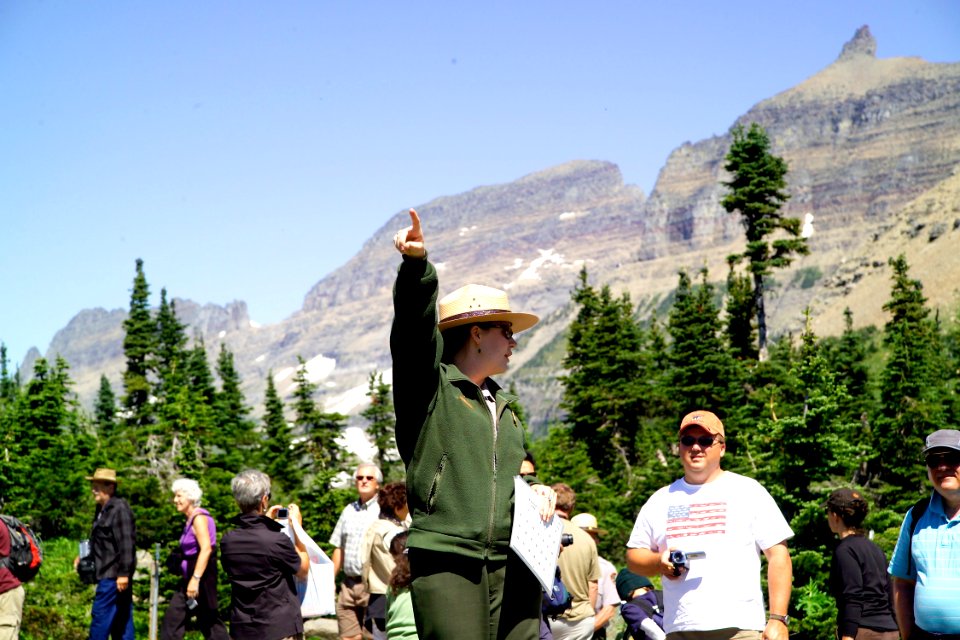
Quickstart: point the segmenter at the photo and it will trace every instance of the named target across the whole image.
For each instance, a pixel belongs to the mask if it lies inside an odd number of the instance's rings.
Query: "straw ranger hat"
[[[468,284],[443,297],[438,303],[439,311],[439,330],[443,331],[460,325],[490,322],[510,322],[513,333],[518,333],[534,326],[540,320],[536,315],[511,311],[506,292],[498,289],[476,284]]]
[[[597,520],[595,516],[589,513],[581,513],[572,517],[570,521],[573,525],[577,526],[585,531],[589,533],[595,533],[602,536],[607,534],[607,531],[599,528]]]
[[[108,483],[118,484],[117,476],[115,470],[107,468],[98,468],[92,476],[85,477],[87,481],[110,482]]]

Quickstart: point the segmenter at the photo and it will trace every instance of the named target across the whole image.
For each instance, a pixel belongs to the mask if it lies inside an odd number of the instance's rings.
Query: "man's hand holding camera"
[[[685,552],[672,547],[661,554],[660,571],[663,576],[671,580],[676,580],[689,570],[689,564],[690,560],[705,558],[706,554],[702,551]]]

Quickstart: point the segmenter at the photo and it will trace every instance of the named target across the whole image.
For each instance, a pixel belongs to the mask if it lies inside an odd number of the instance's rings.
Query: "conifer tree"
[[[157,396],[163,396],[165,386],[176,387],[182,383],[183,372],[180,370],[186,357],[186,348],[187,342],[186,327],[178,318],[174,301],[167,302],[167,291],[164,287],[161,291],[160,305],[156,317],[156,346],[154,352],[153,364],[158,380],[158,387]]]
[[[263,419],[265,438],[261,452],[261,466],[273,481],[285,488],[294,489],[299,485],[301,476],[299,456],[293,452],[291,428],[284,415],[284,405],[276,389],[272,370],[268,373],[265,394],[265,411]]]
[[[215,400],[216,409],[215,414],[217,427],[211,439],[211,444],[219,448],[221,452],[217,456],[212,464],[234,469],[242,467],[254,444],[254,423],[248,417],[251,411],[241,390],[241,380],[234,363],[234,355],[222,342],[217,361],[216,370],[221,382],[221,390],[216,393]]]
[[[596,468],[606,476],[618,462],[628,477],[635,458],[635,441],[644,407],[643,384],[647,373],[640,370],[641,337],[639,328],[633,318],[633,307],[627,294],[615,300],[608,286],[604,286],[599,293],[588,283],[586,270],[581,270],[579,285],[573,293],[573,300],[580,308],[577,317],[569,326],[567,352],[563,362],[567,374],[560,378],[565,387],[561,405],[566,411],[572,437],[585,443]]]
[[[805,239],[800,235],[801,219],[782,216],[780,209],[790,197],[785,191],[786,185],[787,164],[782,158],[770,153],[770,141],[765,129],[754,122],[746,132],[740,124],[732,130],[733,141],[726,157],[725,169],[731,176],[731,180],[721,183],[730,190],[720,203],[728,213],[739,211],[746,232],[747,246],[743,255],[748,261],[748,269],[753,279],[754,307],[757,319],[758,351],[761,359],[765,359],[767,348],[767,330],[765,312],[765,278],[775,269],[789,266],[794,255],[805,255],[809,251]],[[779,236],[775,239],[770,238],[775,234]]]
[[[294,378],[293,407],[295,418],[293,427],[305,437],[305,448],[311,459],[314,472],[337,470],[340,460],[340,454],[336,439],[341,433],[346,417],[339,414],[331,414],[320,411],[313,398],[318,386],[308,380],[306,364],[302,357],[298,356],[299,365]]]
[[[151,383],[148,377],[152,365],[151,359],[156,345],[155,325],[149,308],[149,289],[143,268],[143,260],[136,259],[136,273],[131,294],[129,314],[123,324],[125,332],[123,346],[126,359],[126,369],[123,375],[125,392],[123,403],[127,415],[126,423],[132,430],[134,439],[139,438],[142,434],[154,421],[150,400],[151,390]]]
[[[926,470],[918,463],[925,436],[947,424],[945,413],[947,385],[943,373],[947,368],[938,326],[930,317],[920,281],[909,278],[909,267],[904,255],[889,259],[894,274],[891,298],[883,307],[891,316],[884,329],[883,341],[890,354],[881,375],[880,413],[876,421],[878,459],[883,468],[882,479],[891,485],[887,499],[892,504],[908,504],[926,489]]]
[[[12,400],[15,396],[16,387],[15,380],[9,375],[7,349],[4,343],[0,342],[0,402]]]
[[[113,435],[116,427],[116,398],[111,385],[106,375],[101,374],[99,389],[94,406],[94,423],[97,429],[98,435],[103,439],[109,441]]]
[[[873,414],[873,403],[870,394],[869,370],[867,364],[869,331],[856,331],[853,327],[853,314],[849,307],[844,310],[844,330],[839,338],[823,340],[826,348],[825,355],[831,368],[844,383],[848,393],[847,397],[841,400],[841,411],[847,421],[865,422],[866,417]]]
[[[756,360],[758,356],[756,331],[754,325],[756,314],[753,288],[751,279],[748,275],[740,274],[736,271],[736,266],[741,260],[741,256],[728,256],[729,271],[727,281],[726,320],[726,332],[731,356],[739,360]]]
[[[18,487],[11,487],[11,500],[17,513],[32,515],[33,524],[42,537],[51,537],[72,534],[77,523],[72,518],[76,513],[62,506],[79,504],[84,496],[83,463],[78,464],[78,440],[82,435],[79,430],[78,403],[71,389],[73,383],[68,374],[68,364],[59,356],[52,368],[45,358],[39,358],[34,365],[34,374],[24,390],[20,417],[19,446],[16,454],[22,463],[21,469],[24,473]],[[88,451],[89,443],[81,447]]]
[[[667,384],[673,399],[670,409],[678,421],[683,414],[696,409],[704,409],[712,411],[723,418],[734,404],[731,386],[733,375],[733,363],[721,338],[719,312],[714,301],[714,289],[707,280],[708,271],[704,268],[701,272],[701,284],[694,288],[686,272],[680,272],[673,306],[669,314],[668,331],[672,339],[669,352],[670,365],[667,374]]]
[[[385,479],[394,478],[394,472],[399,470],[399,477],[403,474],[402,468],[398,469],[399,454],[396,449],[395,432],[395,420],[390,385],[384,383],[382,372],[376,371],[370,373],[368,380],[368,390],[366,395],[370,398],[370,405],[362,412],[362,416],[369,422],[367,432],[377,450],[376,461],[380,467]]]
[[[820,345],[811,329],[808,309],[806,325],[798,355],[790,372],[794,387],[802,397],[802,405],[796,410],[767,421],[768,426],[762,429],[775,452],[760,474],[769,479],[777,492],[782,488],[781,507],[789,519],[804,509],[816,511],[817,521],[822,515],[818,505],[823,499],[815,490],[817,483],[840,477],[849,481],[860,455],[866,455],[866,446],[857,451],[849,444],[855,425],[844,421],[840,408],[841,401],[847,396],[846,386],[828,366]],[[816,522],[813,535],[818,542],[826,542],[825,536],[818,533],[823,530],[822,522]]]

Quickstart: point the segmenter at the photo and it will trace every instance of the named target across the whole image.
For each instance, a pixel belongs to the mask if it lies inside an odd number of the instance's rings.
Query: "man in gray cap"
[[[930,434],[926,439],[923,454],[933,491],[931,497],[918,502],[905,516],[888,572],[893,576],[894,607],[902,640],[960,640],[960,561],[960,430],[944,429]]]

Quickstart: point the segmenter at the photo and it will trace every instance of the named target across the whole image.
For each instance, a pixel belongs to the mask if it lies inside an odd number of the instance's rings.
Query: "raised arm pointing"
[[[416,211],[412,208],[408,211],[411,219],[411,226],[403,228],[394,235],[394,245],[401,254],[419,258],[425,257],[426,253],[420,219]]]

